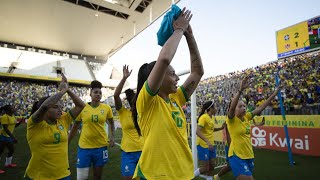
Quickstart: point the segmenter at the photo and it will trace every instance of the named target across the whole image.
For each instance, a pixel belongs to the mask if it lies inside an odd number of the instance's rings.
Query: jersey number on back
[[[172,112],[172,118],[175,120],[177,127],[181,128],[183,123],[183,120],[179,117],[180,113],[181,112],[174,112],[176,111]]]

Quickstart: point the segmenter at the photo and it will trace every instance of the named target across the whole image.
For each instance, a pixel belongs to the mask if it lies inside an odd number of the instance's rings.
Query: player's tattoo
[[[193,37],[188,37],[187,40],[190,54],[191,60],[191,72],[199,72],[199,74],[203,73],[203,67],[201,58],[197,44],[194,37],[192,36]]]
[[[186,93],[191,95],[193,92],[195,88],[196,84],[196,82],[195,81],[191,81],[185,88]]]

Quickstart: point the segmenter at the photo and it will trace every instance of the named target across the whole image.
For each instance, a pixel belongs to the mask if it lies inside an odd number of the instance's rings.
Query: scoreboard
[[[298,54],[312,50],[319,49],[320,49],[320,16],[316,17],[308,20],[286,28],[278,31],[276,32],[277,50],[278,58],[282,58]]]

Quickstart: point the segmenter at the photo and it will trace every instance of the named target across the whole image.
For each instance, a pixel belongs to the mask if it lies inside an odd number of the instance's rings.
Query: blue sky
[[[270,0],[266,1],[250,0],[232,0],[228,1],[206,0],[181,0],[178,4],[179,7],[186,7],[192,11],[193,15],[191,23],[200,51],[205,70],[205,77],[209,77],[260,65],[277,59],[275,32],[279,30],[316,16],[320,15],[320,0],[299,1],[295,0]],[[133,69],[133,73],[129,80],[131,88],[135,86],[138,68],[144,63],[152,61],[157,59],[161,47],[157,45],[156,33],[159,29],[162,17],[153,24],[125,46],[108,60],[111,64],[121,71],[123,64],[128,64]],[[172,62],[172,65],[177,72],[183,71],[190,68],[188,49],[184,37]],[[184,78],[182,77],[181,84]]]

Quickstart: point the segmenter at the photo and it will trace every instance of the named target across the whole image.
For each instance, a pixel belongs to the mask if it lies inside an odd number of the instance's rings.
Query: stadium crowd
[[[320,104],[320,54],[319,51],[314,53],[305,54],[285,59],[284,60],[271,62],[264,65],[259,66],[218,76],[209,78],[202,81],[199,85],[197,91],[197,106],[199,107],[205,102],[213,99],[214,101],[218,103],[217,115],[224,115],[226,111],[232,95],[236,90],[235,88],[239,86],[238,84],[243,76],[250,76],[252,86],[246,90],[243,96],[249,111],[262,104],[273,91],[275,82],[275,75],[279,69],[279,72],[281,80],[284,85],[284,89],[281,91],[281,95],[284,101],[284,106],[287,114],[319,114]],[[277,96],[272,102],[262,113],[262,115],[277,115],[281,114],[279,102]]]
[[[248,110],[251,110],[263,103],[268,96],[273,92],[275,81],[275,74],[279,69],[281,79],[285,86],[281,93],[284,103],[286,114],[319,114],[320,104],[320,52],[316,52],[293,57],[280,61],[276,61],[244,70],[233,72],[223,75],[208,78],[200,82],[197,91],[197,106],[200,107],[205,101],[213,100],[218,103],[217,115],[224,115],[226,111],[232,95],[230,92],[236,91],[235,88],[239,86],[240,79],[245,75],[250,76],[253,86],[247,89],[243,97],[247,105]],[[43,83],[18,80],[8,80],[0,79],[1,94],[0,99],[0,106],[8,104],[13,104],[17,110],[16,115],[28,115],[31,109],[33,102],[37,100],[33,97],[51,96],[57,89],[57,84],[51,83]],[[277,96],[272,102],[262,113],[262,115],[277,115],[281,114],[279,102]],[[83,101],[88,102],[90,99],[89,92],[89,88],[85,86],[69,86]],[[68,96],[64,96],[62,101],[65,112],[72,107],[72,101]],[[112,94],[110,90],[104,88],[103,99],[105,99]],[[187,118],[191,111],[189,102],[184,107]]]
[[[40,97],[51,96],[57,91],[58,85],[57,83],[43,83],[26,81],[18,80],[7,80],[1,79],[0,82],[1,93],[0,98],[0,107],[10,104],[15,106],[16,111],[16,115],[23,116],[28,116],[31,110],[33,103],[38,100],[34,97]],[[90,97],[89,93],[90,93],[89,87],[83,86],[70,86],[70,89],[85,102],[90,101]],[[71,109],[73,105],[71,98],[68,96],[64,96],[61,102],[63,107],[64,107],[63,111],[67,111]],[[111,94],[109,90],[103,87],[103,95],[102,99],[106,99]]]

